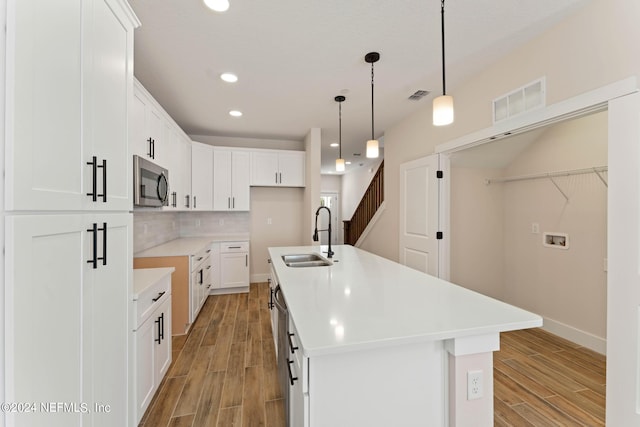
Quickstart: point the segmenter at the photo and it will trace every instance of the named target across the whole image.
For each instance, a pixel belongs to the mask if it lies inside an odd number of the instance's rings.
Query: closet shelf
[[[600,166],[588,168],[578,169],[562,171],[550,172],[535,174],[510,177],[485,179],[485,184],[488,185],[494,183],[501,183],[519,181],[548,178],[568,202],[569,199],[565,192],[564,192],[553,178],[591,173],[595,173],[605,186],[608,187],[608,184],[601,173],[608,171],[608,166]]]

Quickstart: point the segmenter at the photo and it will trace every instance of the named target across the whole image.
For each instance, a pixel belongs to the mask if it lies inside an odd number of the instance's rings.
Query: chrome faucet
[[[318,231],[328,231],[328,248],[327,257],[331,259],[334,254],[331,248],[331,212],[329,208],[325,206],[321,206],[317,209],[316,214],[315,223],[315,228],[313,236],[313,240],[317,242],[318,240]],[[329,217],[328,228],[324,230],[318,230],[318,217],[321,209],[326,209],[328,213]]]

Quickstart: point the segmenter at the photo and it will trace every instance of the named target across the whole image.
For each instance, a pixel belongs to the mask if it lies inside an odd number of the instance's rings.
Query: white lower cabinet
[[[161,382],[168,370],[172,360],[171,345],[171,275],[166,275],[163,279],[154,284],[139,295],[138,300],[134,301],[137,323],[134,331],[135,339],[135,405],[135,424],[139,423]]]
[[[277,341],[278,331],[278,311],[274,304],[275,294],[275,289],[278,285],[278,281],[277,276],[272,265],[270,269],[269,288],[269,294],[268,307],[270,311],[271,324],[272,328],[272,334],[274,342],[274,346],[276,351],[276,355],[277,357],[278,345]]]
[[[197,253],[191,256],[191,264],[190,297],[190,323],[194,322],[204,303],[211,287],[211,260],[210,255],[211,251],[211,247],[207,245]]]
[[[5,351],[5,401],[10,402],[34,402],[39,406],[34,413],[6,413],[6,424],[17,427],[38,425],[59,426],[83,425],[102,426],[128,425],[129,326],[132,265],[132,215],[127,213],[79,214],[56,215],[8,215],[5,219],[6,236]],[[78,411],[63,411],[55,406],[47,406],[52,401],[74,406]]]
[[[246,287],[248,291],[250,277],[249,268],[249,242],[224,242],[220,244],[220,288],[241,288]]]

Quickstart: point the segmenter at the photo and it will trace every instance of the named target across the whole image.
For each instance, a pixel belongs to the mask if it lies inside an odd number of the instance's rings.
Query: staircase
[[[343,221],[344,225],[344,244],[355,245],[363,233],[380,206],[384,200],[384,160],[380,165],[377,171],[364,194],[351,219]]]

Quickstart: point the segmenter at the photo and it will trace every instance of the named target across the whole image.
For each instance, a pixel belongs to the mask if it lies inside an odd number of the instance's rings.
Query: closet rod
[[[608,169],[607,165],[589,168],[579,169],[563,171],[551,172],[537,174],[500,178],[485,179],[485,184],[508,182],[527,180],[567,176],[591,173],[595,173],[602,181],[607,187],[607,184],[600,172],[606,172]]]

